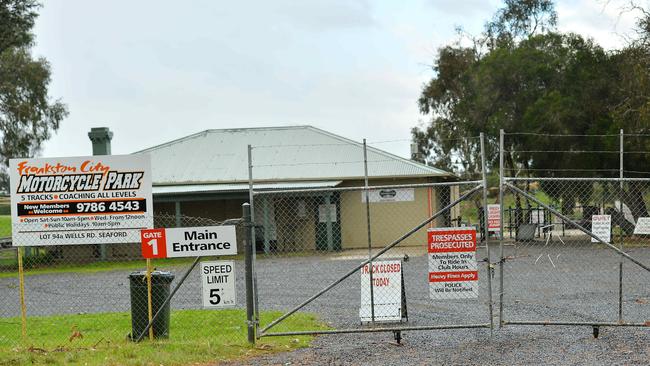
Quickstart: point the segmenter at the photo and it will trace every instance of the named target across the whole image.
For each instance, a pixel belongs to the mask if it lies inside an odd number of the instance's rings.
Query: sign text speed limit
[[[200,262],[200,272],[202,280],[203,304],[203,308],[219,308],[236,306],[236,291],[235,282],[234,261],[210,261],[210,262]]]

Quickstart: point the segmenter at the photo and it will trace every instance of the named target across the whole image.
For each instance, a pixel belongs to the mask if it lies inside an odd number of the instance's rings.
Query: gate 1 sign
[[[592,215],[592,233],[605,242],[610,243],[611,239],[611,215]],[[600,242],[592,237],[590,242]]]
[[[144,258],[189,257],[231,255],[236,255],[237,251],[236,230],[234,225],[225,225],[223,226],[189,227],[185,228],[176,228],[154,229],[142,230],[141,234],[142,254]]]
[[[428,234],[429,278],[430,299],[437,299],[478,298],[478,273],[476,257],[476,230],[472,228],[430,228]]]
[[[141,229],[153,227],[153,215],[150,158],[147,154],[119,155],[34,159],[11,159],[9,168],[10,178],[11,210],[13,229],[13,246],[115,243],[132,243],[138,241]]]
[[[374,309],[375,321],[381,322],[402,321],[402,264],[400,260],[390,260],[388,261],[376,261],[372,263],[373,267],[373,287]],[[370,271],[369,266],[367,263],[361,270],[361,303],[359,315],[362,322],[368,322],[372,321],[372,314],[370,296]]]
[[[235,284],[236,282],[234,268],[234,261],[210,261],[210,262],[200,262],[200,273],[202,280],[203,308],[220,308],[236,306],[236,297]]]

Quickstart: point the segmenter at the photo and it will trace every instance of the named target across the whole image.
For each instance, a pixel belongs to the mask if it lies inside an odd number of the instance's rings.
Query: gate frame
[[[416,184],[368,186],[367,148],[365,138],[363,141],[364,187],[317,188],[311,189],[296,189],[256,192],[254,190],[252,146],[248,144],[250,219],[249,230],[247,230],[249,243],[253,246],[253,250],[248,251],[246,261],[250,260],[252,276],[250,285],[253,293],[247,296],[252,297],[255,319],[248,319],[249,339],[254,333],[253,339],[259,339],[263,337],[303,335],[391,332],[423,330],[476,328],[483,328],[490,329],[491,336],[494,326],[492,287],[491,277],[493,265],[490,254],[488,221],[487,214],[487,177],[484,138],[484,134],[480,133],[481,161],[481,180],[469,181]],[[371,189],[410,187],[425,187],[467,185],[476,184],[476,186],[386,246],[373,255],[369,237],[368,258],[312,296],[260,329],[259,312],[256,265],[255,235],[254,196],[273,193],[290,193],[357,190],[363,189],[366,193]],[[282,332],[268,333],[270,329],[318,298],[355,273],[364,266],[370,263],[434,220],[447,211],[476,193],[481,188],[483,192],[482,203],[484,226],[484,237],[486,249],[486,270],[488,293],[488,311],[489,321],[485,323],[458,325],[449,325],[378,327],[371,321],[371,328],[348,328],[344,329]],[[369,205],[367,205],[367,221],[370,226]],[[373,300],[371,296],[371,308],[373,308]]]
[[[624,167],[623,163],[624,151],[624,132],[622,128],[619,133],[619,178],[574,178],[564,177],[560,178],[538,177],[526,178],[506,177],[504,173],[504,160],[505,134],[504,130],[500,128],[499,145],[499,198],[501,221],[500,239],[499,292],[499,328],[508,325],[532,325],[593,326],[594,334],[596,338],[598,334],[597,327],[602,326],[623,326],[650,327],[650,322],[638,323],[624,322],[622,313],[623,281],[623,257],[650,273],[650,266],[646,265],[623,251],[622,244],[620,248],[606,242],[588,230],[530,194],[519,188],[510,182],[525,181],[588,181],[619,182],[622,191],[624,182],[632,182],[637,181],[650,182],[650,178],[624,178]],[[569,321],[508,321],[504,319],[504,267],[506,260],[503,249],[504,234],[503,229],[503,214],[504,210],[503,199],[506,189],[518,193],[536,203],[567,223],[618,254],[622,257],[619,262],[618,322],[591,322]]]

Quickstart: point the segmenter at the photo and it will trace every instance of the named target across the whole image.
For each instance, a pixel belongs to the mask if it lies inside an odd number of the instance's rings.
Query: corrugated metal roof
[[[360,179],[364,177],[363,154],[362,144],[311,126],[292,126],[284,127],[208,130],[138,152],[151,154],[154,184],[230,183],[248,181],[248,166],[247,147],[250,143],[253,147],[253,176],[255,181],[329,180]],[[370,177],[419,177],[452,176],[450,173],[403,158],[375,148],[368,147],[368,172]]]
[[[189,184],[161,186],[153,186],[153,195],[180,194],[209,193],[243,192],[246,192],[250,189],[248,183],[229,183],[224,184]],[[274,183],[265,183],[255,184],[255,190],[294,189],[329,188],[337,186],[342,181],[322,181],[318,182],[296,182]]]

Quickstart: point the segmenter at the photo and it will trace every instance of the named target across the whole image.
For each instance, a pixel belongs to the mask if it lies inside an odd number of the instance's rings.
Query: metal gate
[[[363,185],[331,188],[272,189],[256,188],[251,179],[254,230],[252,230],[255,253],[253,257],[255,318],[256,337],[316,334],[381,332],[393,332],[398,342],[402,331],[462,328],[492,328],[492,264],[490,260],[490,241],[487,235],[487,218],[484,213],[487,193],[485,175],[482,180],[449,182],[369,185],[367,177],[368,166],[374,163],[364,158],[365,181]],[[427,253],[427,231],[434,227],[458,227],[463,226],[476,230],[478,242],[475,269],[478,273],[478,298],[468,299],[461,295],[437,295],[429,289],[429,257]],[[381,270],[400,265],[402,289],[394,298],[378,300],[374,293]],[[328,325],[318,329],[301,329],[283,321],[299,311],[313,314]],[[390,318],[384,314],[382,306],[388,303],[400,306],[400,319]]]
[[[500,325],[581,325],[593,327],[595,337],[600,326],[648,326],[650,318],[650,286],[650,266],[650,226],[646,229],[643,223],[647,219],[650,178],[623,178],[621,145],[621,170],[618,178],[575,177],[514,177],[504,172],[504,139],[506,135],[502,130],[500,142],[501,186],[499,200],[502,212],[509,212],[513,235],[503,238],[499,250],[500,259],[498,288]],[[545,175],[559,175],[557,171]]]

